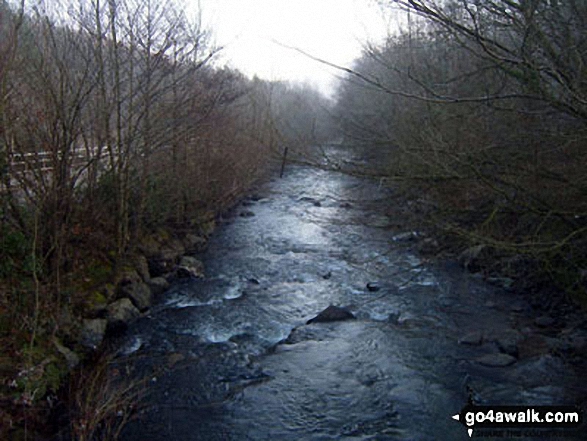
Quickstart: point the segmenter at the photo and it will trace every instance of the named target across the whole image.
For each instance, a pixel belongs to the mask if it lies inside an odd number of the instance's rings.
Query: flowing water
[[[124,440],[469,440],[465,427],[452,419],[471,397],[479,403],[510,404],[574,404],[585,399],[585,386],[575,367],[549,349],[557,345],[558,337],[541,333],[533,324],[530,310],[523,300],[480,281],[453,264],[433,265],[422,260],[402,243],[411,236],[389,229],[394,221],[376,210],[388,199],[385,192],[374,183],[331,172],[306,168],[292,168],[284,179],[272,181],[233,213],[215,232],[202,259],[206,265],[207,279],[176,282],[148,315],[129,328],[119,353],[119,364],[127,363],[143,374],[149,371],[149,402],[139,419],[127,427]],[[499,352],[498,339],[515,343],[519,361],[508,367],[487,367],[477,361],[481,356]],[[346,307],[356,315],[357,320],[305,324],[330,304]],[[471,345],[459,344],[459,339],[478,330],[485,343]]]

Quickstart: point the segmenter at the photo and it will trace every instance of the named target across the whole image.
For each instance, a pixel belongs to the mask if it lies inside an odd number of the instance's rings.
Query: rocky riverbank
[[[128,327],[133,321],[149,312],[155,298],[166,290],[174,280],[182,278],[200,278],[204,276],[204,265],[194,256],[205,250],[207,242],[206,236],[189,233],[181,236],[177,236],[161,233],[146,236],[137,247],[137,252],[128,258],[126,263],[112,284],[107,284],[101,288],[102,298],[91,307],[83,319],[79,336],[79,342],[82,347],[89,350],[95,350],[99,348],[106,335],[119,333]]]
[[[79,396],[87,396],[86,410],[99,412],[105,397],[97,397],[99,402],[91,403],[93,390],[84,393],[83,388],[93,389],[92,379],[97,379],[107,361],[110,341],[125,331],[131,323],[147,315],[156,300],[175,280],[204,277],[204,266],[196,256],[206,249],[209,235],[215,227],[215,220],[209,219],[186,233],[162,229],[143,236],[130,254],[116,268],[106,261],[89,261],[84,265],[87,271],[81,276],[69,275],[64,290],[67,294],[67,303],[53,312],[51,321],[40,322],[35,338],[35,352],[29,351],[30,342],[25,333],[3,338],[4,356],[0,358],[0,372],[3,378],[0,387],[0,438],[10,440],[53,438],[55,432],[68,431],[77,424],[76,419],[84,420],[80,424],[90,424],[75,407],[80,405]],[[108,392],[115,396],[117,391]]]

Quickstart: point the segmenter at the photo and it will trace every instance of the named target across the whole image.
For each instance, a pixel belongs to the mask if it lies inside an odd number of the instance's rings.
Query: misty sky
[[[348,65],[360,54],[361,46],[366,40],[379,41],[386,34],[387,26],[381,12],[374,1],[368,0],[200,0],[204,23],[213,28],[216,43],[225,47],[222,57],[223,61],[249,75],[255,74],[262,78],[272,80],[284,79],[307,82],[318,87],[326,93],[332,93],[334,85],[333,70],[291,50],[281,47],[273,41],[289,46],[297,47],[313,55],[341,65]]]

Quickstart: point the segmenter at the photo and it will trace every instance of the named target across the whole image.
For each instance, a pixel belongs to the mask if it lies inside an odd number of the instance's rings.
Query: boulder
[[[466,345],[477,346],[481,345],[483,341],[483,334],[479,331],[476,331],[469,333],[464,336],[458,340],[458,343],[462,345]]]
[[[185,253],[185,248],[181,241],[175,238],[171,238],[162,246],[159,254],[161,258],[174,261],[178,259],[178,258]]]
[[[151,290],[148,285],[141,281],[139,282],[127,283],[119,286],[118,297],[121,298],[128,298],[139,311],[144,312],[152,305],[153,295]]]
[[[505,367],[509,366],[513,364],[517,361],[515,357],[504,353],[493,353],[491,354],[487,354],[476,359],[476,361],[481,364],[488,367]]]
[[[170,284],[165,278],[161,277],[156,277],[149,280],[148,285],[151,291],[154,296],[158,296],[164,292],[169,288]]]
[[[74,369],[80,362],[80,358],[75,352],[70,349],[66,347],[56,338],[54,337],[53,342],[57,350],[64,358],[66,362],[69,369]]]
[[[373,292],[379,291],[381,288],[381,286],[376,282],[370,282],[368,283],[367,283],[366,287],[368,291]]]
[[[408,231],[410,232],[405,232],[397,234],[398,235],[393,236],[392,240],[395,242],[412,242],[419,238],[419,233],[415,231]]]
[[[436,239],[432,238],[424,238],[419,244],[417,248],[418,252],[426,256],[432,256],[438,254],[440,251],[441,247],[439,243]]]
[[[130,299],[126,298],[122,298],[109,305],[107,311],[107,328],[113,330],[124,329],[134,320],[140,316],[140,312],[132,303]]]
[[[168,260],[158,256],[156,257],[152,257],[148,259],[148,265],[149,271],[151,278],[155,278],[163,276],[173,271],[175,264],[174,260]]]
[[[150,279],[150,274],[149,270],[148,261],[146,257],[142,255],[136,255],[132,260],[132,264],[138,274],[144,282],[148,282]]]
[[[325,339],[324,335],[320,331],[315,328],[311,327],[302,326],[297,328],[292,329],[290,333],[287,338],[279,342],[279,344],[291,345],[306,341],[312,340],[317,341],[321,341]]]
[[[88,349],[96,349],[102,342],[106,331],[107,325],[107,319],[84,319],[82,323],[81,331],[80,336],[80,342],[82,346]]]
[[[488,283],[501,287],[505,289],[510,289],[512,288],[514,284],[514,280],[508,277],[490,277],[486,279]]]
[[[197,224],[198,232],[205,237],[210,235],[214,230],[216,226],[216,223],[214,219],[214,218],[213,214],[212,216],[207,216],[208,220],[203,220]]]
[[[500,351],[506,354],[516,357],[519,355],[518,342],[521,338],[515,334],[511,333],[507,333],[502,335],[498,335],[495,340],[495,344],[496,343]]]
[[[99,290],[93,292],[86,296],[86,303],[85,301],[83,316],[86,318],[103,318],[106,313],[106,309],[108,305],[108,302],[113,300],[113,297],[109,299],[102,293],[103,292]]]
[[[138,246],[138,250],[148,259],[158,255],[160,251],[161,245],[160,241],[153,235],[149,235],[142,238]]]
[[[204,277],[204,266],[202,262],[195,258],[190,256],[183,256],[180,260],[178,267],[176,270],[176,276],[180,278],[192,278],[190,277],[200,278]]]
[[[117,279],[118,281],[118,286],[123,285],[135,283],[138,283],[142,281],[142,279],[137,270],[131,268],[127,268],[122,270]]]
[[[199,236],[195,234],[189,233],[184,236],[183,243],[185,250],[185,252],[189,254],[199,253],[205,250],[207,245],[207,241],[205,237]]]
[[[483,252],[487,249],[485,245],[478,245],[466,249],[459,255],[458,259],[464,268],[472,272],[475,272],[479,270],[478,264]]]
[[[177,239],[171,239],[166,242],[156,254],[148,258],[148,264],[149,272],[151,277],[160,277],[165,275],[174,271],[177,262],[181,255],[185,254],[185,248],[181,241]]]
[[[320,201],[314,198],[305,196],[299,199],[300,202],[309,202],[313,204],[314,206],[319,207],[322,205]]]
[[[345,308],[331,305],[321,312],[315,317],[307,321],[307,324],[328,322],[339,321],[347,320],[356,318],[352,312]]]
[[[539,317],[534,320],[534,324],[539,327],[544,328],[553,327],[551,326],[555,325],[556,321],[555,319],[549,316],[543,316]]]

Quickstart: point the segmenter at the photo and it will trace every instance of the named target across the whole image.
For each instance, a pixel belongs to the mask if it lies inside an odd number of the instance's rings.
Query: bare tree
[[[576,165],[584,162],[586,83],[585,68],[587,46],[581,36],[585,29],[585,7],[582,2],[522,1],[382,1],[381,3],[411,13],[410,28],[402,34],[390,37],[384,45],[368,47],[353,69],[348,69],[348,80],[342,88],[338,108],[348,141],[387,156],[387,166],[376,173],[404,183],[417,200],[427,201],[426,209],[433,217],[435,226],[443,226],[469,243],[486,245],[499,254],[522,254],[545,266],[571,289],[582,289],[580,270],[587,260],[583,251],[587,229],[584,223],[587,201],[584,197],[587,181]]]

